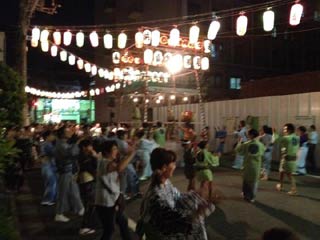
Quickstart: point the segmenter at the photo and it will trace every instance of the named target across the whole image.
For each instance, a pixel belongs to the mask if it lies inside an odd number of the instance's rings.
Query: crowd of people
[[[104,128],[99,125],[78,125],[66,122],[55,125],[35,125],[31,127],[8,129],[6,136],[21,152],[15,163],[8,166],[6,170],[6,183],[9,191],[19,191],[23,185],[24,172],[36,162],[41,162],[41,173],[43,178],[44,190],[41,204],[45,206],[56,205],[55,222],[69,222],[68,212],[76,213],[83,218],[79,234],[83,235],[95,233],[98,219],[103,229],[102,239],[112,239],[115,222],[119,226],[122,239],[132,239],[124,209],[126,200],[143,197],[136,234],[140,236],[146,235],[148,239],[207,239],[205,228],[204,219],[214,211],[217,197],[213,188],[214,170],[220,163],[227,133],[225,128],[217,129],[214,135],[218,142],[213,152],[209,144],[211,138],[210,127],[205,127],[198,136],[190,122],[178,128],[178,138],[183,150],[184,173],[188,181],[187,191],[183,194],[169,182],[176,168],[177,158],[176,152],[165,148],[167,140],[171,138],[160,121],[153,126],[144,122],[141,128],[135,129],[126,124],[112,124]],[[271,169],[272,156],[277,145],[281,153],[279,185],[275,186],[279,191],[283,191],[283,181],[286,174],[291,183],[290,195],[298,194],[294,174],[306,174],[306,159],[309,159],[311,169],[315,169],[314,151],[319,139],[314,124],[310,128],[309,134],[305,127],[301,126],[295,131],[294,125],[289,123],[284,125],[282,134],[267,126],[263,126],[259,132],[246,126],[245,121],[241,121],[237,133],[237,142],[234,149],[236,154],[233,168],[243,170],[243,180],[242,189],[243,199],[251,203],[255,201],[259,180],[268,180]],[[144,193],[140,192],[140,181],[149,180],[149,186]]]

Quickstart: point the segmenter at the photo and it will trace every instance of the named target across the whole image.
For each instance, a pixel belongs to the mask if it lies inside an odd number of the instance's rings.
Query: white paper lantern
[[[99,37],[96,31],[93,31],[89,36],[92,47],[98,47],[99,43]]]
[[[194,44],[198,42],[199,35],[200,31],[200,28],[197,26],[195,25],[191,27],[189,31],[189,42],[190,44]]]
[[[91,89],[89,92],[90,96],[94,96],[95,94],[95,90]]]
[[[295,4],[291,7],[290,16],[290,25],[295,26],[299,24],[300,22],[303,11],[303,6],[301,4],[297,3]]]
[[[248,18],[246,16],[242,15],[237,18],[236,32],[238,36],[244,36],[246,34],[248,22]]]
[[[74,55],[69,55],[68,59],[69,65],[75,65],[76,59]]]
[[[153,51],[150,49],[146,49],[144,52],[144,63],[150,65],[152,64],[153,56]]]
[[[180,39],[180,32],[177,28],[173,28],[170,32],[169,43],[169,45],[174,47],[179,45]]]
[[[93,76],[97,75],[97,67],[94,65],[92,65],[91,68],[91,73]]]
[[[197,70],[199,70],[201,67],[201,60],[200,56],[195,56],[193,59],[193,68]]]
[[[126,47],[127,37],[128,36],[124,33],[120,33],[118,37],[118,48],[123,49]]]
[[[185,101],[188,101],[188,97],[184,97],[183,100],[183,101],[187,102]]]
[[[112,59],[114,64],[119,64],[120,62],[120,56],[121,58],[120,52],[114,52],[112,55]]]
[[[204,70],[208,70],[209,68],[209,58],[207,57],[203,57],[201,60],[201,69]]]
[[[147,29],[143,31],[143,43],[146,45],[150,45],[151,43],[152,32],[149,30]]]
[[[170,98],[170,100],[175,100],[176,98],[176,96],[175,95],[171,95]]]
[[[60,53],[60,60],[63,61],[67,61],[67,52],[64,50],[63,49]]]
[[[274,27],[275,14],[274,13],[272,10],[268,10],[264,12],[263,17],[263,25],[264,31],[272,31]]]
[[[48,52],[49,50],[49,42],[47,41],[41,41],[41,48],[43,52]]]
[[[42,42],[48,42],[49,32],[47,29],[45,29],[41,31],[40,40]]]
[[[85,72],[87,72],[87,73],[91,72],[91,64],[89,63],[85,63],[84,66]]]
[[[57,55],[58,50],[57,46],[53,45],[52,45],[50,50],[51,54],[52,57],[56,57]]]
[[[207,35],[207,37],[209,40],[213,40],[215,39],[220,28],[220,22],[216,20],[213,20],[210,24]]]
[[[137,32],[135,35],[135,47],[137,48],[141,48],[143,47],[143,43],[144,37],[142,32]]]
[[[99,68],[98,73],[99,77],[102,78],[104,77],[104,69],[103,68]]]
[[[38,47],[38,42],[40,41],[33,39],[31,39],[31,46],[34,47]]]
[[[210,40],[204,40],[203,44],[204,52],[205,53],[210,53],[211,52],[210,48],[211,44],[212,44]]]
[[[109,77],[109,72],[106,68],[104,71],[104,79],[108,79]]]
[[[110,33],[106,33],[103,38],[104,42],[104,47],[107,49],[111,49],[113,46],[113,38],[111,34]]]
[[[69,46],[71,44],[72,38],[72,34],[69,30],[65,32],[64,31],[63,37],[63,41],[64,45]]]
[[[82,59],[78,59],[77,62],[77,66],[79,70],[82,70],[84,66],[84,61]]]
[[[151,41],[151,45],[155,47],[157,47],[159,45],[160,41],[160,31],[158,30],[153,30],[152,32]]]
[[[178,54],[174,55],[169,59],[169,60],[166,65],[166,66],[170,73],[175,74],[182,70],[183,64],[183,59],[182,55]]]
[[[192,57],[189,55],[185,55],[183,58],[183,67],[187,69],[190,69],[192,65]]]
[[[54,42],[56,45],[60,45],[61,43],[61,32],[57,31],[56,30],[53,34],[53,38]]]
[[[32,30],[32,39],[35,41],[39,41],[40,39],[40,29],[38,27],[34,27]]]
[[[83,47],[84,45],[84,39],[85,37],[83,32],[81,31],[79,31],[76,35],[76,45],[79,47]]]
[[[162,65],[164,57],[163,56],[162,52],[160,51],[156,51],[154,52],[153,61],[153,65],[157,66],[158,65]]]

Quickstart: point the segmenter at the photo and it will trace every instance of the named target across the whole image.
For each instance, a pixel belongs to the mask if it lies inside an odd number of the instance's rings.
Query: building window
[[[234,77],[230,77],[230,89],[240,89],[241,87],[241,78]]]

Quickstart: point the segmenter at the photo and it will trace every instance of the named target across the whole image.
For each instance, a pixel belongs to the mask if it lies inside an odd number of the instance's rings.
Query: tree
[[[14,125],[21,125],[23,122],[23,116],[22,111],[25,101],[26,103],[26,98],[24,92],[24,86],[22,78],[14,71],[10,68],[4,64],[0,64],[0,84],[1,88],[0,93],[0,127],[2,127],[9,124]]]

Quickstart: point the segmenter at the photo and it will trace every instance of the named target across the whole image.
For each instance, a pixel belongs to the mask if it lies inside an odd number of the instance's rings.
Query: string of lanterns
[[[68,99],[72,99],[76,98],[87,97],[88,91],[83,91],[65,92],[59,92],[45,91],[28,86],[25,87],[25,92],[36,96],[49,98]]]
[[[73,33],[72,30],[68,30],[61,32],[57,29],[51,34],[55,45],[61,45],[70,46],[75,37],[76,46],[83,47],[85,43],[85,38],[89,38],[91,46],[95,48],[99,46],[102,39],[104,48],[108,49],[112,49],[115,47],[113,43],[115,39],[117,43],[116,45],[120,49],[126,49],[128,37],[125,32],[121,32],[116,37],[108,31],[103,34],[103,36],[99,36],[97,30],[93,30],[87,37],[81,29],[77,33]],[[146,29],[143,31],[138,31],[134,36],[136,48],[141,48],[145,45],[155,47],[161,45],[161,38],[165,36],[159,29]],[[32,30],[31,46],[36,47],[38,46],[38,42],[48,42],[51,33],[45,26],[42,30],[38,27],[34,27]],[[303,11],[303,6],[297,0],[291,7],[289,21],[289,25],[296,26],[300,24]],[[245,11],[240,11],[239,15],[236,21],[236,34],[239,36],[243,36],[247,33],[248,19]],[[275,13],[270,6],[263,14],[263,27],[264,31],[269,32],[274,29]],[[187,45],[194,46],[197,51],[203,49],[197,45],[199,41],[200,33],[200,29],[196,24],[192,24],[189,31],[189,40]],[[214,16],[209,26],[206,37],[207,39],[212,41],[216,38],[221,26],[218,16]],[[168,46],[174,47],[178,47],[183,39],[180,34],[180,30],[176,26],[169,32]]]

